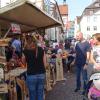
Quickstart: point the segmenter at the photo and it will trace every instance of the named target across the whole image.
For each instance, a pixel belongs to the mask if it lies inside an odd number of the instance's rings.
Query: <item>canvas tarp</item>
[[[0,9],[0,24],[1,30],[5,31],[6,30],[10,27],[10,23],[16,23],[20,25],[22,32],[28,32],[33,31],[37,29],[46,28],[50,28],[56,26],[61,26],[61,22],[50,16],[45,12],[36,7],[36,6],[27,0],[19,0],[6,6]]]

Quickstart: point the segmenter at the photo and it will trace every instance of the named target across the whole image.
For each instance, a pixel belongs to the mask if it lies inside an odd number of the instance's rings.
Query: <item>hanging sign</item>
[[[13,33],[19,33],[20,35],[21,31],[20,26],[18,24],[12,23],[11,24],[11,29]]]

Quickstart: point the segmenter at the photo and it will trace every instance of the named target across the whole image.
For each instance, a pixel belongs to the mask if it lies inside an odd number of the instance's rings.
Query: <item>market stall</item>
[[[52,27],[61,25],[61,22],[60,22],[39,9],[33,4],[27,0],[19,0],[15,2],[11,4],[7,5],[7,6],[0,9],[0,41],[3,41],[0,45],[0,80],[0,94],[3,99],[5,99],[9,98],[9,100],[19,100],[18,98],[20,98],[20,100],[24,100],[27,96],[28,92],[25,83],[25,73],[27,69],[26,66],[22,67],[22,66],[17,65],[17,67],[12,67],[10,69],[7,67],[8,63],[6,60],[5,53],[5,48],[8,47],[9,47],[9,42],[12,37],[11,36],[9,40],[8,37],[11,33],[12,36],[17,36],[15,35],[19,32],[21,37],[22,33],[27,33],[35,31],[42,29],[50,28]],[[14,66],[14,62],[13,60],[11,64]],[[6,40],[6,43],[4,44],[4,40]],[[17,85],[18,89],[16,91],[16,87]],[[21,93],[18,92],[21,90]],[[19,59],[18,62],[20,61]],[[7,40],[8,38],[8,42]],[[5,98],[6,97],[8,98]]]
[[[28,32],[32,32],[32,31],[44,28],[44,29],[49,28],[56,26],[60,26],[62,23],[51,16],[49,15],[45,12],[39,9],[33,4],[27,0],[19,0],[15,2],[0,9],[0,25],[2,26],[1,29],[4,30],[9,28],[11,23],[15,23],[20,25],[22,33]]]

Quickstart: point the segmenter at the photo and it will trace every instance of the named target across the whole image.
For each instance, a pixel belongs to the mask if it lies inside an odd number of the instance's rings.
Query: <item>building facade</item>
[[[95,0],[94,2],[87,7],[85,9],[83,12],[82,17],[81,15],[80,25],[80,29],[83,33],[85,38],[91,37],[94,33],[100,33],[100,27],[99,29],[100,25],[100,0]]]
[[[64,25],[64,32],[63,37],[66,38],[67,38],[67,32],[69,28],[68,25],[69,21],[68,23],[68,5],[65,3],[61,4],[63,5],[59,5],[59,8],[60,12]]]
[[[49,2],[49,6],[47,3],[46,5],[47,1],[45,4],[47,9],[46,9],[50,15],[58,20],[60,20],[62,22],[62,26],[60,27],[56,27],[48,29],[45,31],[47,35],[48,39],[51,43],[56,42],[58,42],[59,44],[59,42],[64,40],[63,37],[63,33],[62,35],[63,31],[63,22],[60,11],[59,12],[59,8],[57,2],[54,0],[50,0]]]
[[[73,21],[69,21],[69,24],[67,32],[67,38],[71,37],[72,39],[74,37],[74,33],[75,27],[74,26],[75,22]]]
[[[76,34],[79,30],[80,32],[80,22],[81,16],[76,16],[75,20],[74,21],[74,37],[76,37]]]

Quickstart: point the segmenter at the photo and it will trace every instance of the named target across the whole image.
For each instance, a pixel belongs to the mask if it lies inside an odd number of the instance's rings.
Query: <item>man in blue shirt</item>
[[[81,74],[82,72],[83,84],[83,94],[86,88],[87,80],[87,60],[89,60],[90,50],[90,45],[88,41],[84,40],[82,32],[78,32],[76,35],[76,38],[78,41],[75,47],[76,55],[75,63],[76,65],[76,87],[75,91],[76,93],[79,89],[80,91],[81,85]]]
[[[15,52],[20,59],[21,55],[21,42],[18,37],[14,37],[12,41],[11,47],[12,46],[14,48]]]

